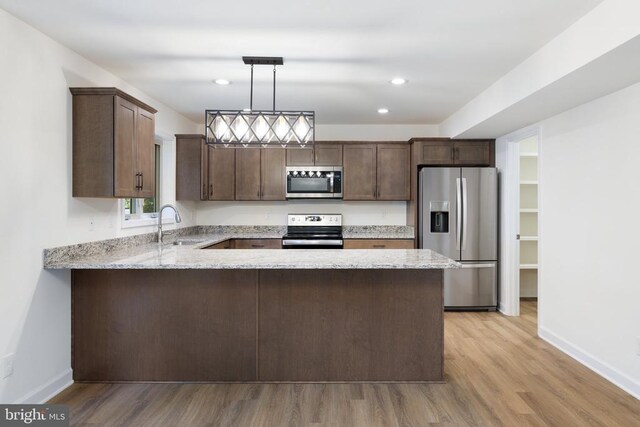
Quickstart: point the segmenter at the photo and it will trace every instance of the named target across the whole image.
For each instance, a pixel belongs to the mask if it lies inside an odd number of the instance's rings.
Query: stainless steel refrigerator
[[[424,167],[419,174],[419,247],[433,250],[458,261],[464,266],[460,269],[444,270],[444,304],[446,309],[460,309],[495,310],[497,306],[498,222],[498,191],[497,170],[493,168],[446,168]]]

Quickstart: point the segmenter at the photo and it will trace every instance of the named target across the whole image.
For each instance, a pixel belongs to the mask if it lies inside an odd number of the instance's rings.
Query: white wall
[[[71,197],[71,97],[68,86],[116,86],[158,109],[156,120],[158,133],[170,139],[174,133],[193,133],[197,128],[195,124],[5,12],[0,9],[0,137],[2,152],[0,159],[0,198],[2,205],[0,217],[0,357],[15,353],[14,375],[0,381],[0,403],[10,403],[26,399],[32,402],[41,400],[70,380],[70,272],[43,271],[42,266],[42,252],[44,248],[152,231],[152,227],[121,230],[117,201]],[[181,209],[187,226],[194,218],[194,205],[182,204]],[[174,173],[167,169],[164,194],[170,202]],[[175,150],[174,143],[169,140],[167,155]],[[89,220],[95,221],[95,231],[89,231]]]
[[[640,275],[638,271],[638,240],[640,236],[640,188],[638,175],[640,156],[640,83],[549,119],[540,124],[540,217],[539,334],[543,337],[640,398]]]
[[[376,202],[304,201],[269,202],[203,202],[198,205],[197,219],[199,225],[286,225],[287,213],[343,213],[343,225],[406,225],[406,202]]]
[[[318,124],[316,127],[316,140],[321,141],[356,141],[360,140],[371,141],[403,141],[415,137],[436,137],[440,136],[440,130],[438,125],[326,125]]]

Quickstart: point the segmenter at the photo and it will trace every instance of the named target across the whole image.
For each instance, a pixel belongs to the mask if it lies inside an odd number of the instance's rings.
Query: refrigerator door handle
[[[462,235],[462,210],[463,208],[462,203],[461,182],[461,178],[456,178],[456,249],[459,250],[461,249],[463,233]]]
[[[462,250],[466,250],[467,234],[468,213],[467,204],[467,182],[466,178],[462,178],[462,237],[462,241],[461,246]]]

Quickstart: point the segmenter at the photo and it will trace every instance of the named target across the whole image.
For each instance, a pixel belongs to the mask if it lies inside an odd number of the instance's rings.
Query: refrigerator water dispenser
[[[430,229],[431,233],[449,233],[449,202],[436,202],[432,201],[430,204]]]

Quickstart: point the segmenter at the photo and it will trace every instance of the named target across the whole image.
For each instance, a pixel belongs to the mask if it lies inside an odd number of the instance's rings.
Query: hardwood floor
[[[445,384],[127,384],[75,384],[50,401],[70,405],[72,425],[155,426],[282,426],[286,425],[389,426],[459,425],[512,426],[528,425],[541,426],[635,426],[640,425],[640,402],[546,343],[536,337],[536,302],[522,302],[522,317],[511,318],[495,313],[446,313],[445,318]]]

